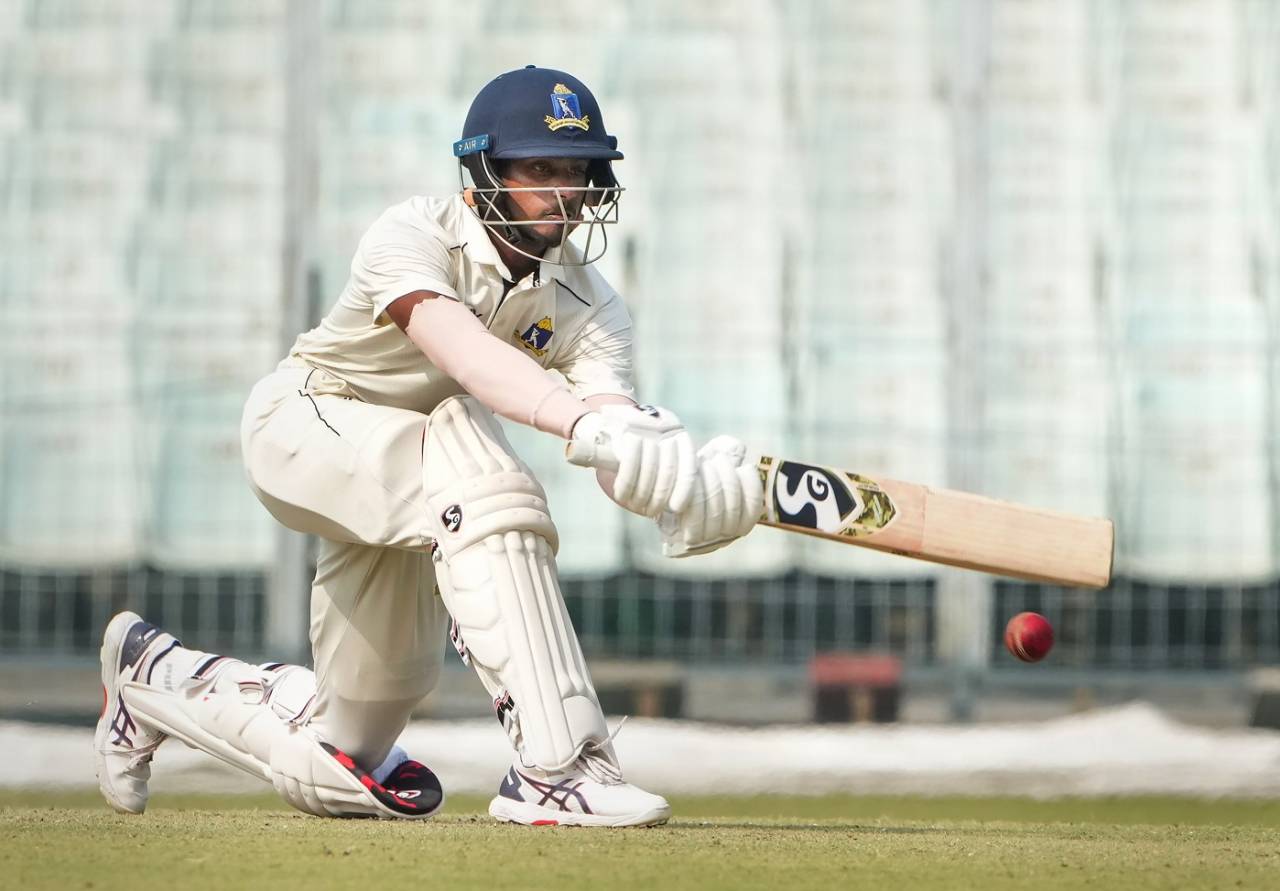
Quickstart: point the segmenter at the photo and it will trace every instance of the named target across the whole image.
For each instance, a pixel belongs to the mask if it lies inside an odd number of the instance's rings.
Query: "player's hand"
[[[663,540],[663,555],[669,557],[682,557],[708,553],[723,547],[750,531],[762,515],[764,495],[762,482],[755,464],[745,461],[745,445],[731,436],[718,436],[698,450],[699,470],[688,505],[680,512],[665,512],[657,519]]]
[[[589,412],[577,421],[572,432],[572,441],[591,445],[606,445],[616,459],[617,467],[612,485],[612,497],[621,506],[637,514],[655,518],[664,511],[680,512],[686,507],[697,473],[697,460],[692,439],[678,418],[668,410],[646,405],[606,405],[596,412]]]

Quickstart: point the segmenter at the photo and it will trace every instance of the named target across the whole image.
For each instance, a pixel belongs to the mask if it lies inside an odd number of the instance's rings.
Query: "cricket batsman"
[[[242,418],[242,450],[250,487],[280,523],[321,540],[309,611],[313,669],[276,663],[256,665],[189,648],[133,613],[120,613],[107,626],[101,651],[104,710],[94,738],[101,792],[116,811],[140,814],[146,807],[153,754],[171,736],[271,783],[290,805],[319,816],[429,817],[445,802],[438,778],[395,744],[414,707],[436,684],[447,637],[482,680],[515,753],[489,809],[498,820],[524,824],[655,825],[671,815],[666,800],[626,782],[557,581],[557,530],[540,483],[507,442],[495,415],[583,445],[607,444],[617,458],[617,472],[596,471],[601,488],[621,507],[659,522],[668,555],[708,553],[747,533],[762,512],[762,484],[740,441],[718,436],[699,450],[671,410],[636,403],[629,315],[619,296],[591,265],[603,253],[622,191],[611,167],[622,156],[588,87],[565,72],[531,66],[496,77],[477,94],[454,152],[460,163],[461,192],[443,199],[416,197],[387,209],[360,239],[343,292],[319,326],[299,336],[287,357],[252,389]]]

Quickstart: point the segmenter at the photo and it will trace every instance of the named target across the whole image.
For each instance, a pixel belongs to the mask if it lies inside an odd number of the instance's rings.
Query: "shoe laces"
[[[622,772],[614,757],[606,751],[625,723],[628,717],[624,716],[617,726],[604,740],[584,747],[577,761],[577,765],[589,778],[603,785],[616,785],[624,782]]]
[[[133,773],[146,766],[152,761],[156,750],[162,742],[166,739],[166,735],[160,734],[158,738],[152,742],[135,750],[126,765],[126,773]]]

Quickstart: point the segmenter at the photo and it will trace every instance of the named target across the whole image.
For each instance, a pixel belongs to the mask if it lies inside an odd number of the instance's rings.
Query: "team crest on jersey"
[[[550,130],[555,131],[565,127],[574,127],[585,131],[589,129],[590,123],[590,115],[581,115],[578,96],[563,84],[556,84],[551,95],[552,114],[544,118]]]
[[[554,333],[552,320],[549,316],[545,316],[537,322],[533,324],[522,334],[518,335],[520,344],[537,356],[542,357],[547,351],[549,343]]]

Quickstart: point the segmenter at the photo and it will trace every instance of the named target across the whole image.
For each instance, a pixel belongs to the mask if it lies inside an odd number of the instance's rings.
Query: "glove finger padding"
[[[734,491],[737,487],[733,466],[722,457],[703,463],[701,475],[706,494],[706,500],[703,532],[706,539],[716,541],[724,539],[731,519],[729,515],[730,505],[734,500]]]
[[[745,445],[731,437],[716,437],[699,450],[700,467],[688,504],[683,512],[664,512],[658,523],[663,539],[663,554],[670,557],[690,556],[714,551],[747,533],[756,523],[763,511],[763,487],[754,464],[745,463]]]
[[[692,439],[687,432],[682,431],[682,435],[674,438],[677,454],[677,469],[674,487],[665,503],[666,509],[678,513],[684,509],[691,497],[698,470],[698,459],[694,449]]]
[[[656,517],[665,509],[682,509],[688,500],[698,468],[692,440],[674,413],[653,406],[608,405],[579,419],[571,436],[576,441],[607,444],[617,463],[611,493],[614,500],[626,509],[643,516]]]
[[[619,437],[611,440],[610,445],[617,461],[612,494],[615,501],[625,506],[631,503],[639,481],[639,476],[644,465],[642,453],[644,445],[643,441],[635,437]]]
[[[647,439],[639,441],[638,457],[639,465],[636,469],[636,479],[629,496],[637,505],[641,513],[646,516],[652,516],[655,511],[654,503],[656,499],[654,492],[660,469],[659,465],[661,448],[660,443]]]
[[[707,441],[697,452],[697,458],[702,461],[714,455],[718,455],[726,458],[735,466],[741,465],[745,459],[746,451],[745,443],[735,437],[727,435],[719,435]]]

